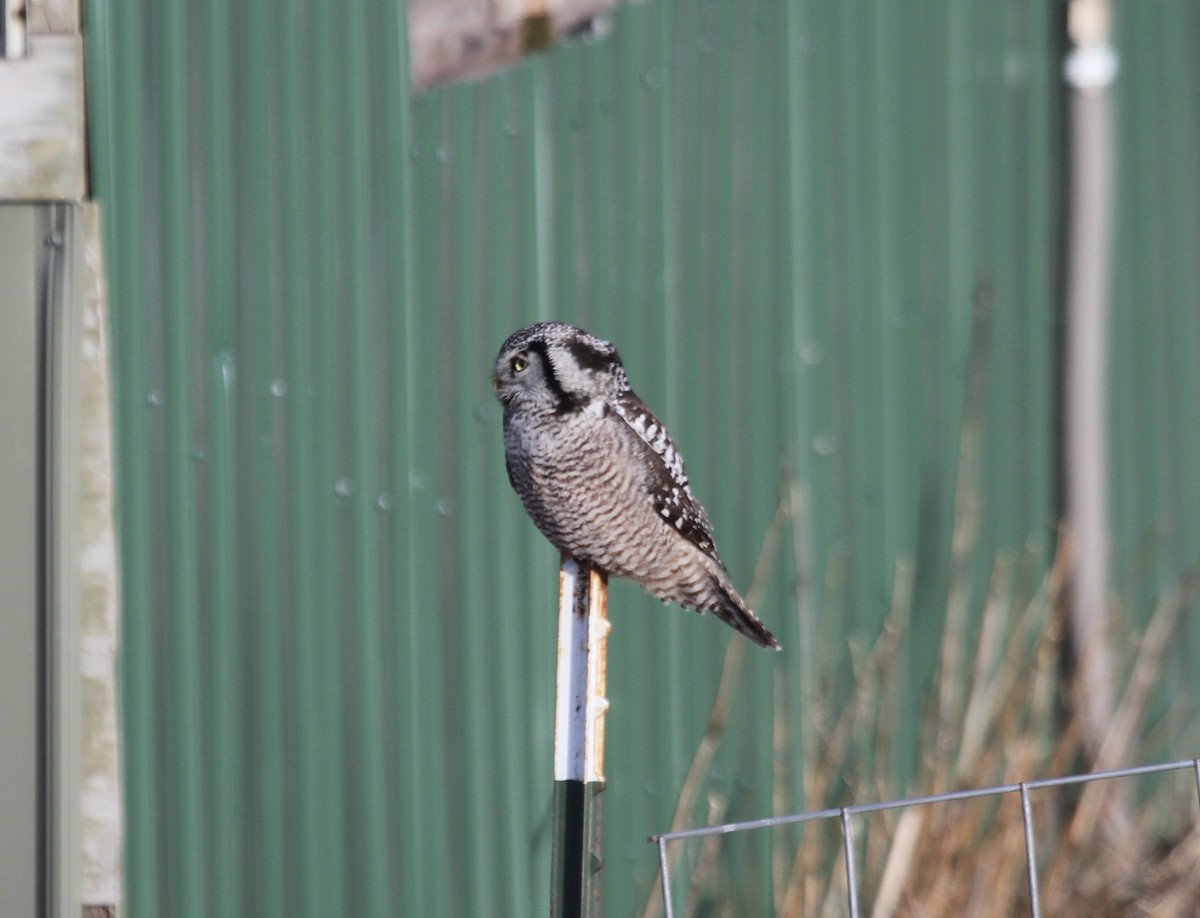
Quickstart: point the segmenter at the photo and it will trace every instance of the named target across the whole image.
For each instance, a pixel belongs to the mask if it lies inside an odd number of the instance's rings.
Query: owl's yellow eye
[[[514,372],[519,373],[523,372],[529,366],[528,361],[519,356],[513,358],[511,362],[511,366]]]

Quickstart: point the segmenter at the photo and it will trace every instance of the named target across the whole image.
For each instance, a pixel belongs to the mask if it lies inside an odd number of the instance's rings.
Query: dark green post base
[[[555,781],[553,803],[553,819],[554,825],[551,914],[552,918],[593,918],[600,915],[600,890],[599,873],[603,866],[601,854],[602,828],[600,795],[604,788],[603,782]]]

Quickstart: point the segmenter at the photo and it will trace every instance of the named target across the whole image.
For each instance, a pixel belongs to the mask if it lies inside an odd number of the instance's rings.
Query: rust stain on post
[[[611,628],[607,613],[607,575],[589,564],[564,557],[560,572],[559,594],[560,606],[557,651],[557,685],[555,735],[555,779],[604,782],[604,721],[609,705],[606,695],[607,638]]]
[[[607,577],[605,572],[592,566],[588,580],[588,614],[587,695],[588,701],[587,746],[585,753],[585,781],[604,783],[605,718],[609,705],[606,695],[607,655],[607,638],[611,630],[607,607]]]

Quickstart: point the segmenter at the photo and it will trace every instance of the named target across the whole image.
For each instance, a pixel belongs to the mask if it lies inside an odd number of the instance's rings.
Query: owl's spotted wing
[[[646,405],[632,391],[626,390],[611,403],[615,413],[623,420],[646,448],[647,462],[651,475],[649,486],[655,510],[666,523],[720,564],[713,536],[712,526],[701,506],[691,493],[682,457],[662,424]]]

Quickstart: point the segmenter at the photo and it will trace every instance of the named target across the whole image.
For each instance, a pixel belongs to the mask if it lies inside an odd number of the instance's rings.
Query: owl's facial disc
[[[537,364],[539,357],[526,349],[503,353],[497,359],[492,378],[492,385],[498,399],[507,406],[521,395],[536,388],[540,374]]]

